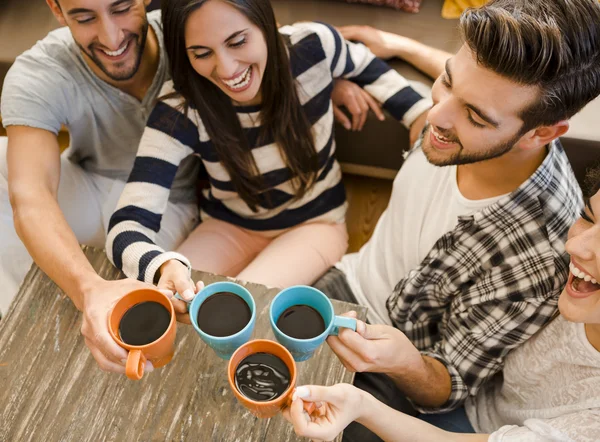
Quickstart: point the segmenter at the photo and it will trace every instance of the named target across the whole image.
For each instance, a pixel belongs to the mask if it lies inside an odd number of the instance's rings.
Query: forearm
[[[375,433],[382,439],[387,442],[483,442],[488,440],[488,435],[478,434],[463,434],[447,432],[416,418],[407,415],[391,408],[382,403],[366,392],[362,392],[362,413],[356,421]]]
[[[436,49],[414,40],[396,34],[390,43],[396,56],[406,61],[433,79],[435,79],[441,75],[445,68],[445,64],[448,59],[452,57],[451,53]]]
[[[66,221],[56,200],[51,193],[35,192],[27,192],[27,194],[12,198],[15,229],[37,265],[68,295],[79,310],[83,310],[83,298],[86,287],[101,280],[83,253],[73,232]]]
[[[394,381],[400,390],[413,401],[421,406],[429,408],[435,408],[440,407],[449,400],[452,389],[451,377],[445,366],[440,362],[428,356],[422,356],[420,364],[405,368],[402,372],[388,374]]]

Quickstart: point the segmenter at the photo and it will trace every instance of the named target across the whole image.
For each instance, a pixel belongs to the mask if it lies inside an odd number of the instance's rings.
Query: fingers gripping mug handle
[[[330,334],[336,337],[339,333],[339,327],[348,328],[352,330],[356,332],[357,325],[357,321],[355,318],[351,318],[342,316],[334,316],[333,326]]]
[[[135,380],[139,380],[143,377],[146,358],[142,353],[141,350],[131,350],[128,355],[126,365],[126,374],[129,379]]]
[[[309,415],[310,415],[316,410],[316,406],[314,402],[309,402],[303,401],[303,407],[305,412]],[[292,396],[290,396],[287,402],[287,407],[291,406],[292,402]]]
[[[174,298],[175,298],[186,303],[186,307],[189,312],[190,304],[191,306],[191,301],[187,301],[181,297],[181,296],[177,291],[174,296]]]

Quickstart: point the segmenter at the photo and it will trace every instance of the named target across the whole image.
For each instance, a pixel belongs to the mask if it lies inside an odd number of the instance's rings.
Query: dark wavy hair
[[[521,118],[524,122],[523,133],[536,127],[553,125],[562,120],[571,118],[590,101],[600,94],[600,5],[598,0],[492,0],[481,8],[468,10],[461,16],[459,28],[464,41],[473,52],[479,64],[519,84],[537,86],[541,91],[537,100],[521,112]]]
[[[596,194],[600,189],[600,164],[598,164],[593,168],[588,170],[585,181],[586,197],[590,198]]]
[[[240,196],[253,211],[257,211],[260,193],[264,190],[264,185],[231,99],[209,80],[196,73],[188,59],[185,40],[185,24],[191,13],[200,8],[209,0],[162,0],[161,5],[165,44],[175,90],[184,100],[184,113],[190,108],[197,110],[220,159],[230,176],[234,187]],[[261,88],[262,96],[260,116],[262,131],[259,140],[272,139],[276,142],[287,166],[290,171],[296,199],[301,198],[316,179],[318,168],[318,159],[310,123],[300,104],[290,66],[286,42],[278,31],[273,10],[269,0],[220,0],[236,8],[261,30],[266,40],[268,57]]]

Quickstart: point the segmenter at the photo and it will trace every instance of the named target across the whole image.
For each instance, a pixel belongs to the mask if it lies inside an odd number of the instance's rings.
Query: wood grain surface
[[[279,415],[271,419],[257,419],[237,402],[228,385],[226,373],[226,361],[219,359],[190,326],[178,324],[175,357],[167,366],[145,375],[141,381],[130,381],[125,376],[101,372],[80,336],[81,315],[62,291],[35,265],[28,274],[6,317],[0,321],[0,441],[12,442],[31,441],[199,441],[203,442],[292,441],[298,440],[289,424]],[[298,364],[299,384],[313,383],[326,385],[352,381],[352,374],[346,371],[327,345],[323,345],[309,361]],[[258,316],[253,338],[274,339],[268,320],[268,304],[278,290],[255,284],[244,284],[255,297]],[[108,280],[123,277],[110,263],[102,251],[84,247],[84,252],[98,273]],[[362,319],[366,316],[366,308],[333,300],[336,313],[356,309]],[[208,284],[225,278],[194,271],[193,280],[203,279]]]

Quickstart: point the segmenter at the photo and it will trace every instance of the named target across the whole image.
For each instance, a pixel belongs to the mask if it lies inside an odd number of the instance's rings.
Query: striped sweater
[[[161,225],[161,218],[166,208],[173,179],[181,162],[191,154],[200,157],[208,173],[210,185],[199,199],[201,221],[211,217],[272,236],[283,230],[308,222],[343,222],[347,205],[339,165],[335,158],[334,121],[331,97],[334,78],[351,79],[380,101],[388,112],[407,127],[432,104],[411,88],[406,80],[382,61],[378,59],[363,45],[346,42],[333,27],[316,23],[301,23],[279,29],[291,42],[290,63],[300,102],[310,122],[319,161],[318,181],[299,199],[294,199],[291,174],[276,144],[267,137],[259,140],[260,126],[260,106],[236,107],[237,114],[248,140],[264,186],[258,211],[254,213],[236,192],[227,171],[222,164],[197,113],[191,108],[186,115],[181,114],[181,97],[158,102],[148,121],[131,174],[110,223],[106,246],[107,254],[111,261],[128,276],[152,283],[160,266],[169,259],[178,259],[190,267],[188,260],[179,254],[162,250],[154,241]],[[172,82],[166,82],[160,95],[174,91]]]

